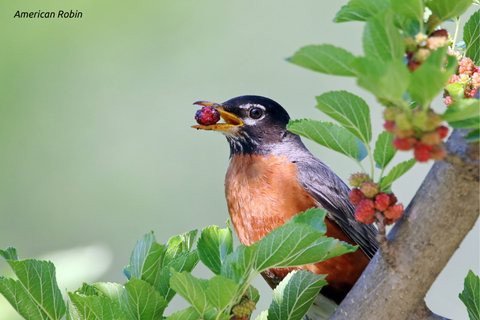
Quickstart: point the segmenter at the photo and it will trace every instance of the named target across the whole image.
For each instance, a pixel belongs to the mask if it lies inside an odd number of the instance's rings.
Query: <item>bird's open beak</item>
[[[225,111],[222,105],[216,103],[205,101],[198,101],[193,104],[197,105],[206,106],[212,107],[219,111],[221,117],[226,123],[218,123],[210,125],[195,125],[191,128],[206,130],[225,131],[230,132],[234,132],[235,128],[243,126],[243,122],[235,115],[229,112]]]

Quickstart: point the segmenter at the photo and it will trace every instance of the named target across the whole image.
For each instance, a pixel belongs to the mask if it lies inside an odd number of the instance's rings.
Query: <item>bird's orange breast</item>
[[[226,199],[232,223],[241,243],[247,245],[257,242],[275,228],[285,223],[295,215],[312,207],[318,207],[318,203],[298,182],[296,165],[288,161],[286,156],[235,155],[231,160],[226,176],[225,185]],[[339,303],[358,279],[369,262],[368,258],[360,249],[355,252],[350,253],[315,264],[302,267],[318,274],[328,274],[327,280],[330,284],[321,291],[325,294]],[[288,273],[297,268],[287,269],[269,269],[262,275],[272,287],[276,286]],[[341,229],[337,224],[326,217],[327,231],[326,236],[333,237],[351,244],[355,244]]]

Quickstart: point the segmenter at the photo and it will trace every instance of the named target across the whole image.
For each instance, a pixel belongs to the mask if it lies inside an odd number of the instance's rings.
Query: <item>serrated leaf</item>
[[[201,236],[198,241],[197,248],[199,256],[202,261],[210,270],[216,274],[220,274],[222,265],[227,255],[233,252],[233,240],[231,228],[221,229],[217,226],[209,226],[202,230]]]
[[[382,169],[386,167],[390,162],[395,155],[397,150],[392,144],[392,142],[395,137],[393,134],[383,131],[379,136],[376,143],[374,153],[374,159],[377,165]]]
[[[405,104],[404,99],[403,99],[409,85],[411,75],[407,67],[401,61],[391,61],[384,64],[379,64],[376,60],[363,57],[355,59],[352,63],[353,67],[357,70],[358,76],[357,84],[374,94],[377,98],[389,101],[398,106]]]
[[[341,7],[340,11],[338,12],[333,20],[333,22],[338,23],[342,22],[355,21],[365,21],[370,17],[370,13],[364,10],[358,9],[353,8],[348,5],[346,5]]]
[[[236,248],[234,252],[227,256],[223,265],[222,266],[221,275],[236,282],[236,283],[241,284],[245,282],[254,267],[258,252],[258,243],[254,243],[253,245],[247,246],[242,245]]]
[[[442,116],[443,119],[449,122],[452,122],[469,119],[470,118],[477,117],[480,113],[480,100],[476,99],[465,99],[456,102],[452,104]]]
[[[188,302],[195,308],[200,315],[204,315],[208,311],[213,309],[213,305],[209,301],[206,296],[206,292],[209,286],[209,280],[199,279],[187,272],[181,272],[183,273],[176,272],[172,267],[171,271],[172,275],[170,279],[170,284],[173,289]]]
[[[361,21],[366,21],[370,17],[375,15],[379,12],[389,7],[388,1],[380,0],[351,0],[347,5],[342,7],[342,8],[335,18],[333,22],[341,22],[354,20]]]
[[[450,123],[449,124],[452,128],[457,129],[463,128],[464,129],[476,129],[480,128],[480,117],[473,117],[465,120],[448,122]]]
[[[198,231],[199,230],[195,229],[180,235],[175,236],[171,237],[167,243],[166,253],[164,259],[164,265],[168,264],[178,255],[183,252],[191,251],[197,235]]]
[[[196,311],[194,307],[188,307],[188,308],[178,311],[166,318],[166,320],[198,320],[201,315]]]
[[[463,36],[465,43],[466,47],[465,52],[465,56],[470,58],[476,65],[480,65],[480,10],[479,10],[472,14],[467,22],[464,27],[463,32]]]
[[[463,292],[459,294],[459,298],[460,298],[467,308],[470,320],[480,320],[480,278],[471,271],[470,269],[465,279]]]
[[[267,311],[263,311],[260,315],[257,316],[256,320],[268,320],[268,309]]]
[[[447,85],[445,88],[448,92],[453,100],[455,101],[462,100],[464,97],[464,89],[462,84],[458,82],[457,82]]]
[[[167,302],[154,287],[147,282],[136,278],[133,278],[125,284],[124,299],[126,304],[124,308],[131,319],[142,320],[152,320],[161,319],[164,311],[168,304]]]
[[[309,226],[313,228],[322,235],[326,233],[327,229],[324,221],[327,214],[326,210],[318,208],[311,208],[302,213],[300,213],[292,217],[287,223],[292,224],[304,224]]]
[[[169,264],[164,267],[160,276],[160,280],[159,285],[157,289],[160,293],[166,300],[168,303],[175,296],[176,292],[171,288],[170,283],[170,276],[171,278],[170,268],[173,268],[175,271],[180,272],[184,271],[191,272],[197,264],[199,260],[198,256],[197,251],[193,251],[189,252],[183,252],[174,258]]]
[[[429,105],[433,98],[443,91],[445,85],[451,76],[455,71],[457,67],[457,62],[455,57],[446,54],[447,47],[437,48],[437,51],[432,51],[430,55],[421,66],[412,73],[410,84],[407,91],[410,93],[412,99],[418,103],[425,105]],[[444,58],[447,58],[448,62],[447,66],[444,68]]]
[[[328,284],[325,279],[326,275],[318,275],[306,270],[296,270],[288,274],[275,289],[273,295],[273,299],[268,311],[268,315],[267,319],[282,320],[301,320],[315,300],[321,288]]]
[[[331,91],[316,97],[317,103],[316,108],[323,112],[338,122],[346,129],[358,138],[365,144],[368,145],[372,138],[370,116],[370,111],[368,106],[363,99],[353,94],[346,91]]]
[[[355,73],[349,62],[356,58],[349,52],[344,49],[330,45],[326,44],[322,45],[312,45],[303,47],[287,60],[292,63],[314,71],[332,75],[347,76],[355,76]]]
[[[415,165],[416,161],[415,159],[410,159],[410,160],[402,162],[390,170],[390,171],[387,176],[384,177],[379,183],[379,187],[382,189],[389,187],[393,182],[399,178],[409,170]]]
[[[250,285],[245,293],[249,299],[255,302],[256,303],[258,303],[260,296],[259,292],[256,288],[251,285]]]
[[[147,234],[138,241],[131,255],[130,261],[131,277],[144,280],[151,284],[152,286],[156,287],[159,285],[160,275],[162,271],[163,261],[165,254],[166,246],[158,244],[152,231],[152,233]]]
[[[87,296],[77,293],[68,292],[69,299],[68,304],[68,310],[67,319],[70,320],[117,320],[129,320],[121,308],[106,296],[102,295]]]
[[[400,1],[394,0],[390,0],[390,4],[393,10],[396,12],[418,21],[422,21],[424,12],[424,0],[406,0]]]
[[[209,280],[209,285],[206,291],[206,295],[209,302],[218,310],[216,311],[222,312],[232,301],[236,296],[237,292],[239,288],[239,284],[229,279],[219,275],[217,275]]]
[[[402,37],[394,24],[394,13],[389,9],[387,9],[368,19],[363,35],[363,45],[365,54],[368,59],[375,59],[379,63],[385,64],[386,62],[395,61],[402,61],[405,53],[405,45]]]
[[[473,131],[472,131],[468,133],[465,137],[465,140],[468,142],[475,142],[480,141],[480,129],[478,129]]]
[[[471,0],[457,0],[453,1],[449,0],[427,0],[426,4],[434,14],[438,16],[440,21],[445,21],[452,18],[460,16],[464,12],[469,8],[473,1]]]
[[[119,306],[117,307],[123,310],[125,306],[124,296],[125,288],[121,285],[116,283],[102,282],[100,283],[96,283],[92,285],[96,290],[99,294],[107,297],[112,301],[114,305]]]
[[[41,261],[29,259],[23,260],[6,260],[18,278],[17,281],[6,278],[0,279],[0,291],[20,314],[25,314],[32,315],[32,319],[60,319],[65,313],[65,304],[56,280],[55,267],[51,261]],[[15,257],[12,251],[8,255]]]
[[[204,316],[203,320],[229,320],[233,317],[230,315],[231,316],[222,313],[220,314],[215,310],[209,310]]]
[[[7,260],[20,260],[18,256],[16,248],[13,247],[9,247],[5,250],[0,250],[0,256]]]
[[[356,161],[358,161],[360,153],[359,147],[358,147],[355,136],[345,129],[344,128],[330,122],[304,119],[305,120],[298,120],[290,121],[287,127],[288,130],[294,133],[301,135],[335,151],[346,155]]]

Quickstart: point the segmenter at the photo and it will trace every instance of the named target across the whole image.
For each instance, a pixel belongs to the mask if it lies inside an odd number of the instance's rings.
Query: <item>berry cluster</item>
[[[195,119],[199,125],[211,125],[217,123],[220,119],[220,115],[219,111],[214,108],[209,106],[206,106],[201,109],[197,110],[197,111],[195,115]]]
[[[456,56],[459,63],[458,70],[457,74],[452,75],[450,79],[447,84],[448,85],[455,83],[460,83],[464,91],[464,98],[473,98],[477,92],[480,86],[480,66],[475,66],[473,61],[469,58],[463,57],[459,52],[455,51],[449,51],[448,54]],[[454,101],[450,94],[446,89],[444,93],[445,101],[445,105],[450,106]]]
[[[355,213],[355,217],[357,221],[369,224],[375,222],[375,213],[378,212],[382,213],[384,217],[383,224],[390,225],[397,221],[401,216],[404,210],[402,204],[397,204],[397,199],[393,193],[388,194],[380,192],[378,185],[370,180],[372,179],[367,174],[361,173],[351,175],[350,180],[350,184],[355,188],[350,191],[349,195],[350,201],[356,208]]]
[[[231,320],[248,320],[253,311],[255,310],[256,306],[255,302],[251,300],[245,295],[241,299],[240,303],[233,307],[232,312],[233,316],[232,316]]]
[[[430,36],[422,33],[418,33],[415,37],[415,39],[408,37],[404,38],[406,49],[407,64],[409,68],[412,72],[420,66],[429,56],[431,51],[433,51],[440,47],[446,46],[449,42],[448,38],[449,38],[448,32],[444,29],[434,31]]]
[[[441,125],[442,118],[432,110],[427,112],[417,108],[408,113],[397,107],[387,107],[384,112],[384,118],[386,121],[384,125],[385,130],[395,135],[395,138],[392,143],[397,150],[407,151],[413,149],[415,158],[420,162],[425,162],[430,159],[437,160],[442,160],[445,156],[445,152],[442,147],[442,141],[448,134],[448,128]]]

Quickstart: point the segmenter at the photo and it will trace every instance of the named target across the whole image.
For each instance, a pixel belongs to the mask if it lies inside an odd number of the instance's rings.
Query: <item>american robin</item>
[[[302,142],[299,136],[286,130],[290,117],[284,108],[273,100],[259,96],[240,96],[220,104],[204,101],[194,102],[198,105],[214,107],[226,122],[209,125],[196,125],[192,128],[219,131],[225,135],[230,146],[230,161],[225,180],[225,194],[232,223],[241,243],[248,246],[262,238],[275,228],[285,223],[295,215],[312,207],[320,207],[329,211],[325,220],[327,227],[326,236],[336,238],[353,245],[358,245],[361,250],[314,264],[295,268],[269,269],[262,275],[273,289],[290,271],[299,268],[304,268],[318,274],[328,274],[326,280],[330,283],[319,292],[326,300],[339,304],[359,278],[378,248],[376,237],[377,231],[373,226],[357,222],[354,217],[354,208],[349,200],[349,189],[343,182],[328,166],[311,154]]]

